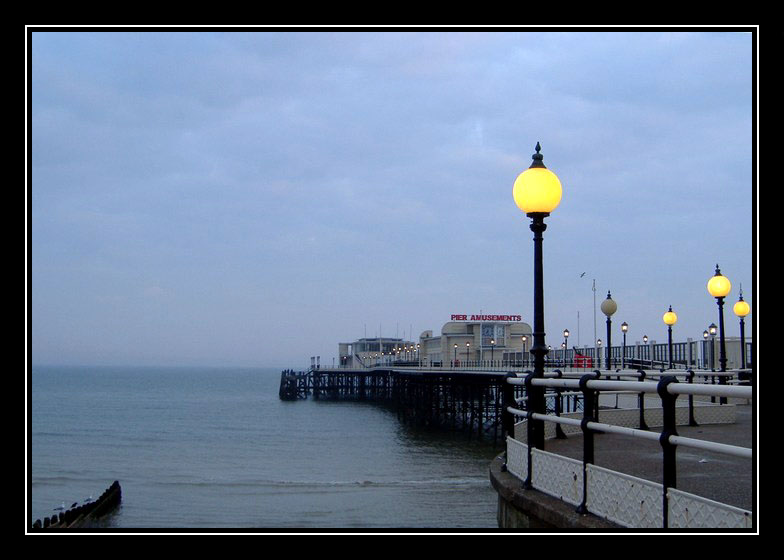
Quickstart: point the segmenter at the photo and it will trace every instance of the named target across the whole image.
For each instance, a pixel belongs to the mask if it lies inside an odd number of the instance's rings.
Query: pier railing
[[[676,425],[734,422],[734,406],[706,403],[695,406],[694,397],[725,402],[729,399],[753,399],[752,385],[710,384],[704,380],[719,376],[726,381],[742,372],[684,371],[685,382],[679,382],[676,374],[660,372],[658,381],[647,381],[652,372],[617,371],[612,373],[613,379],[601,378],[604,372],[595,371],[577,378],[566,378],[562,372],[554,372],[542,377],[509,375],[506,380],[509,388],[505,393],[507,437],[506,469],[522,480],[525,488],[534,488],[573,504],[580,513],[592,513],[627,527],[670,528],[699,527],[752,528],[753,516],[751,512],[676,490],[676,446],[691,447],[751,459],[753,451],[749,448],[678,436]],[[662,484],[655,483],[599,467],[594,464],[594,436],[598,433],[614,433],[659,442],[662,449]],[[567,394],[582,395],[582,414],[562,415],[560,406],[556,406],[554,415],[528,411],[527,398],[516,399],[512,388],[525,386],[525,395],[530,395],[532,386],[552,391],[557,403]],[[564,431],[583,434],[583,457],[581,461],[549,453],[527,443],[537,441],[533,435],[536,430],[545,430],[545,424],[556,429],[549,434],[564,438]],[[603,418],[615,420],[599,422],[599,396],[619,393],[638,396],[639,409],[631,410],[603,411]],[[662,405],[654,419],[645,420],[645,395],[657,395]],[[677,407],[676,400],[681,396],[689,398],[689,407]],[[652,432],[648,424],[661,426],[661,432]],[[515,423],[515,418],[522,418],[523,422]]]
[[[685,342],[662,343],[628,344],[612,346],[609,350],[605,347],[574,346],[570,348],[552,348],[546,358],[546,367],[566,369],[602,369],[606,367],[609,353],[610,369],[668,368],[671,362],[675,369],[715,369],[719,366],[717,341],[712,339],[698,341],[689,339]],[[396,355],[342,356],[339,367],[362,368],[383,366],[392,367],[407,365],[461,369],[466,367],[521,368],[532,367],[534,357],[529,350],[514,349],[498,346],[492,351],[485,346],[480,354],[473,354],[470,360],[465,352],[448,353],[437,359],[431,359],[426,353],[410,352]],[[740,341],[728,341],[729,359],[730,368],[739,367],[743,364],[754,366],[753,342],[747,342],[741,347]],[[741,360],[741,354],[745,354],[745,359]],[[312,359],[312,367],[317,362]]]

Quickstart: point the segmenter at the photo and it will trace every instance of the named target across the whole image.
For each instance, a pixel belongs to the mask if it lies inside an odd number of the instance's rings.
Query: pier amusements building
[[[530,325],[524,322],[521,315],[452,314],[449,322],[445,323],[437,335],[431,330],[423,331],[417,342],[396,338],[364,338],[348,343],[339,343],[339,360],[342,367],[365,367],[405,362],[428,367],[458,366],[467,364],[518,363],[523,359],[523,353],[530,350],[532,329]]]

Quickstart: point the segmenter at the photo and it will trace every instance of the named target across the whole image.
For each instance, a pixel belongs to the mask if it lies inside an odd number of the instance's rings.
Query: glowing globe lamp
[[[533,162],[529,168],[518,175],[513,185],[513,195],[515,202],[520,209],[527,214],[549,214],[559,205],[562,195],[562,187],[560,181],[556,175],[544,166],[540,152],[541,148],[538,142],[536,148],[536,153],[533,157]]]
[[[722,275],[717,263],[715,275],[710,278],[707,284],[707,289],[712,296],[718,298],[727,296],[731,290],[731,284],[728,278]]]
[[[742,318],[748,315],[750,311],[750,307],[748,303],[741,298],[739,301],[734,304],[733,310],[736,315],[737,316]]]

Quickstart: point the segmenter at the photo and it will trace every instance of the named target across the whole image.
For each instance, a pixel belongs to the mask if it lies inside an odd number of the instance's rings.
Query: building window
[[[481,329],[481,342],[483,347],[491,347],[491,340],[493,340],[495,335],[495,330],[493,324],[482,324]]]
[[[496,347],[504,346],[505,329],[505,325],[486,324],[482,324],[481,329],[481,342],[483,347],[488,348],[492,346],[491,341],[494,340]]]

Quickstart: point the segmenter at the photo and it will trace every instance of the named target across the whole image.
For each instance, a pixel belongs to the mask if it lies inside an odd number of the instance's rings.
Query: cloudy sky
[[[564,190],[561,204],[548,219],[544,242],[545,304],[547,343],[560,344],[563,328],[571,330],[570,343],[591,344],[594,338],[594,291],[598,337],[605,338],[600,304],[609,289],[618,305],[614,342],[620,342],[620,322],[629,323],[629,344],[643,337],[667,341],[662,316],[670,304],[679,316],[674,339],[698,338],[719,313],[705,286],[717,263],[734,284],[726,306],[727,336],[738,335],[738,323],[731,309],[742,283],[744,299],[754,304],[756,252],[754,35],[726,30],[551,31],[547,30],[352,31],[218,30],[208,28],[170,33],[147,29],[114,32],[34,31],[30,51],[30,188],[28,193],[31,348],[33,364],[204,365],[305,367],[313,354],[330,364],[340,342],[378,334],[402,337],[440,328],[452,313],[518,314],[532,324],[533,246],[528,220],[513,203],[512,186],[540,141],[545,165],[559,176]]]

